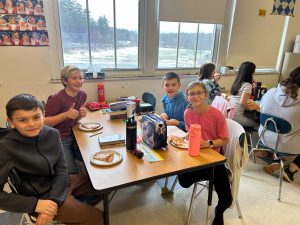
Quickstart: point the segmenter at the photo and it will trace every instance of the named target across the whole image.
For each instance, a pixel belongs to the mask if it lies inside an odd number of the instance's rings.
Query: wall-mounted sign
[[[271,15],[275,15],[292,16],[293,18],[294,7],[296,0],[274,0],[273,8],[272,11]]]

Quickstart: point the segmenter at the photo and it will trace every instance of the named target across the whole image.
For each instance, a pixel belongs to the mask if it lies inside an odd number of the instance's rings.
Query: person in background
[[[45,108],[45,124],[49,126],[53,127],[59,130],[61,138],[68,167],[69,174],[75,174],[79,172],[78,168],[74,159],[75,158],[82,161],[82,158],[76,141],[72,131],[72,128],[77,121],[86,116],[86,111],[85,107],[86,103],[87,95],[84,91],[81,90],[83,83],[83,79],[81,71],[77,67],[71,66],[65,66],[61,71],[61,81],[64,87],[64,88],[55,94],[50,96],[47,101]]]
[[[46,225],[52,221],[58,221],[70,225],[103,225],[103,211],[77,200],[83,197],[88,197],[92,196],[97,197],[92,205],[96,205],[101,200],[100,196],[96,194],[88,178],[80,175],[72,175],[68,176],[66,163],[63,150],[58,131],[55,129],[44,125],[44,108],[42,103],[33,96],[29,94],[20,94],[9,100],[6,106],[6,110],[8,121],[10,127],[5,136],[1,138],[0,143],[1,152],[0,163],[0,209],[11,212],[24,213],[33,214],[37,219],[35,225]],[[16,187],[19,194],[13,193],[8,193],[3,190],[5,184],[13,168],[20,178],[20,186]]]
[[[276,87],[269,90],[262,98],[260,106],[260,109],[262,113],[273,115],[286,120],[291,124],[292,128],[290,132],[286,134],[281,134],[279,139],[278,146],[278,151],[283,153],[298,154],[298,155],[294,162],[289,165],[285,166],[284,173],[284,178],[291,183],[294,179],[294,174],[298,171],[300,163],[300,156],[299,158],[300,150],[300,115],[300,100],[299,96],[300,78],[300,67],[297,67],[292,71],[287,79],[283,81]],[[273,132],[266,130],[261,140],[264,143],[268,143],[269,146],[275,146],[276,140],[276,136]],[[280,167],[279,163],[274,163],[264,167],[264,169],[267,173],[272,174],[274,170],[278,170]],[[260,135],[262,131],[262,125],[260,125],[259,130]]]
[[[245,127],[249,127],[258,128],[258,124],[255,120],[244,115],[245,109],[253,110],[258,112],[260,109],[258,104],[252,100],[250,98],[252,92],[252,88],[253,78],[255,72],[256,66],[254,63],[246,61],[242,63],[239,68],[238,73],[233,84],[231,88],[231,92],[230,103],[234,107],[235,111],[233,120],[239,123]]]
[[[178,127],[182,130],[185,131],[185,127],[183,117],[184,111],[187,107],[188,103],[183,93],[178,91],[180,90],[181,85],[179,75],[173,72],[168,72],[163,78],[163,87],[166,94],[166,95],[163,96],[162,100],[164,111],[165,112],[161,114],[161,118],[165,120],[168,126],[169,125],[173,125]]]
[[[213,148],[215,151],[220,152],[220,147],[228,143],[228,131],[225,118],[219,110],[207,104],[206,99],[208,95],[204,84],[197,81],[189,84],[186,90],[186,95],[190,104],[189,108],[186,109],[184,113],[184,118],[186,130],[189,131],[191,124],[199,124],[201,127],[201,148]],[[216,166],[214,170],[214,176],[213,183],[219,199],[218,204],[215,209],[215,217],[213,221],[213,225],[224,225],[223,215],[224,211],[229,208],[232,202],[232,198],[229,180],[225,165],[223,163],[222,165]],[[206,169],[201,169],[199,170],[178,175],[179,182],[182,187],[187,188],[196,182],[205,179],[209,179],[209,171]]]
[[[221,75],[220,73],[216,73],[215,69],[216,69],[215,65],[212,63],[204,63],[200,68],[199,77],[199,81],[205,84],[206,89],[208,93],[208,97],[207,102],[210,106],[213,101],[215,97],[216,96],[220,96],[221,94],[220,87],[218,83],[218,82],[220,79]]]

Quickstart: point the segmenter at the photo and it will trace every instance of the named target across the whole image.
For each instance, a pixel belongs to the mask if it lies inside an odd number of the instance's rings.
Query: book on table
[[[117,134],[115,135],[103,136],[98,138],[100,146],[100,147],[110,145],[120,144],[124,144],[125,142],[125,136],[123,135]]]

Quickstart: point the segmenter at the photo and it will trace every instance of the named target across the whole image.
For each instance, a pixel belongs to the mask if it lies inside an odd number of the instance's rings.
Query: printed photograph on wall
[[[44,8],[42,0],[0,0],[0,46],[49,46],[48,33],[46,27],[46,22],[44,14]]]

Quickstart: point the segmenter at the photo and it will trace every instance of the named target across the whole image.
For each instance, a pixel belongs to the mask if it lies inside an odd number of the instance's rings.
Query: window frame
[[[199,67],[191,68],[192,67],[184,68],[183,67],[177,68],[158,68],[159,48],[159,0],[153,0],[149,1],[145,0],[139,0],[139,21],[138,25],[139,27],[138,44],[139,42],[138,51],[139,55],[138,60],[138,64],[139,68],[135,69],[103,69],[106,78],[121,78],[140,77],[140,78],[152,76],[160,76],[170,71],[174,71],[180,74],[194,75],[199,72]],[[51,1],[45,1],[45,8],[47,8],[46,16],[50,42],[49,50],[51,70],[51,79],[56,80],[60,79],[59,74],[60,69],[64,66],[61,33],[59,17],[59,11],[58,0]],[[220,50],[222,27],[223,25],[216,24],[214,45],[212,61],[213,63],[218,64],[218,55],[220,54]]]

